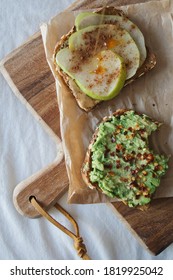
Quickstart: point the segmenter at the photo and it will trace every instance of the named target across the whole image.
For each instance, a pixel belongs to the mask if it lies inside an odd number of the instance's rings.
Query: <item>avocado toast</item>
[[[120,92],[122,88],[153,68],[156,63],[155,55],[145,46],[145,41],[143,35],[137,26],[129,20],[127,16],[123,12],[112,7],[105,7],[94,12],[80,13],[76,18],[75,24],[68,34],[64,35],[55,47],[54,54],[54,63],[57,74],[62,76],[63,79],[76,100],[80,108],[86,111],[89,111],[101,102],[115,97]],[[114,67],[110,65],[118,65]]]
[[[148,138],[151,133],[159,128],[161,124],[153,120],[144,114],[138,114],[132,110],[120,109],[115,112],[112,116],[105,117],[96,130],[87,151],[82,170],[82,176],[88,187],[97,189],[112,198],[116,197],[122,201],[130,207],[142,206],[149,203],[153,195],[160,183],[161,177],[165,174],[168,167],[168,158],[162,155],[155,154],[149,147]]]

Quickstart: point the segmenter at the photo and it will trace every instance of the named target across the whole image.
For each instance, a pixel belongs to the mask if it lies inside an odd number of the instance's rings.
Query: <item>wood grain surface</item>
[[[1,70],[14,92],[41,124],[49,134],[53,136],[56,143],[58,135],[60,138],[59,114],[54,80],[46,61],[40,32],[36,32],[28,41],[5,58],[1,63]],[[136,209],[132,209],[119,202],[110,204],[113,210],[127,225],[144,246],[154,254],[158,254],[173,242],[173,198],[159,199],[153,201],[147,211],[141,211]],[[58,198],[62,196],[68,187],[68,181],[64,159],[60,162],[55,160],[52,164],[18,185],[14,191],[14,202],[17,209],[20,213],[32,218],[39,216],[31,205],[28,198],[33,195],[37,198],[43,207],[47,208],[51,207]],[[78,0],[69,7],[69,10],[76,10],[88,8],[96,8],[102,5],[122,5],[147,1],[136,0],[126,1],[125,0],[109,1]]]

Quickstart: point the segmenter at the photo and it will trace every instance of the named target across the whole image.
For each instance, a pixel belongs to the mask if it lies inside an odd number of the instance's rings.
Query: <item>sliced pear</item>
[[[123,29],[124,29],[129,32],[129,33],[137,45],[140,53],[140,66],[142,65],[146,58],[147,54],[144,37],[142,33],[138,27],[125,16],[121,15],[106,15],[89,12],[83,12],[79,14],[78,14],[75,20],[75,25],[78,31],[89,26],[104,24],[113,24],[118,25]]]
[[[81,60],[80,53],[75,51],[72,51],[68,48],[64,48],[57,53],[56,58],[56,62],[62,70],[72,78],[84,93],[94,99],[103,100],[108,100],[114,97],[119,93],[125,82],[126,78],[126,69],[123,60],[120,56],[109,50],[104,50],[98,53],[92,57],[91,56],[86,59]]]
[[[127,74],[127,79],[128,79],[135,75],[136,72],[139,67],[140,63],[140,55],[139,50],[136,44],[130,35],[127,31],[118,27],[115,25],[104,24],[106,25],[90,26],[76,32],[72,34],[69,38],[69,49],[73,51],[75,50],[81,52],[81,57],[88,57],[94,55],[100,51],[105,49],[109,49],[120,55],[124,60],[126,66]]]

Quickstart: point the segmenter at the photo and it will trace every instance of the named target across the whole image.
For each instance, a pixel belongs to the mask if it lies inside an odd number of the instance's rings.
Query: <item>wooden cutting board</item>
[[[28,41],[5,58],[1,63],[1,71],[14,92],[21,101],[35,117],[49,134],[53,137],[58,149],[58,137],[60,137],[59,114],[55,88],[55,82],[45,58],[44,50],[42,42],[41,33],[37,31]],[[112,203],[110,205],[115,213],[121,218],[140,241],[149,251],[156,255],[162,251],[173,242],[173,198],[155,199],[147,211],[142,211],[135,209],[131,209],[120,202]],[[68,179],[66,171],[64,158],[60,162],[56,160],[50,165],[36,174],[19,184],[14,191],[15,201],[15,205],[18,211],[22,214],[32,218],[37,217],[38,213],[34,209],[29,201],[29,196],[35,195],[43,207],[49,208],[68,190]],[[68,8],[71,10],[75,10],[87,8],[95,8],[100,6],[100,1],[78,0]],[[118,1],[102,1],[102,5],[105,4],[109,5],[114,4],[118,5],[141,2],[147,2],[140,0],[134,0],[128,1],[122,0]]]

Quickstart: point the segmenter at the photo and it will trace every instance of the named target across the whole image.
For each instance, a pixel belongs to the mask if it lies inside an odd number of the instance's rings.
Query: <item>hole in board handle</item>
[[[32,195],[29,197],[29,203],[30,201],[30,204],[33,197],[36,201],[36,197]]]

